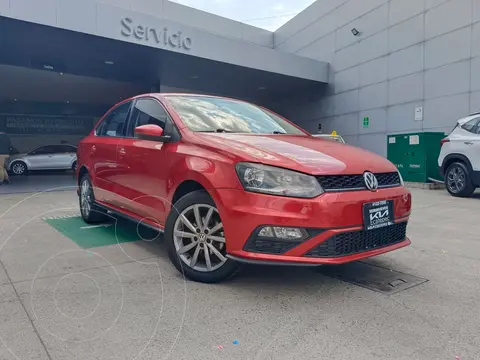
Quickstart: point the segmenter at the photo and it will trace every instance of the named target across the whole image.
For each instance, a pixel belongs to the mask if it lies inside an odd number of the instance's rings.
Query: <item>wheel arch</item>
[[[173,194],[171,203],[174,204],[181,198],[189,193],[200,190],[203,190],[208,192],[206,188],[200,183],[194,180],[186,180],[184,181],[178,185]]]
[[[446,171],[450,165],[454,163],[459,161],[465,164],[466,165],[469,172],[472,173],[473,169],[473,168],[469,160],[466,156],[462,154],[461,154],[454,153],[447,155],[443,161],[442,166],[442,172],[444,176],[446,172]]]
[[[82,165],[78,171],[77,181],[77,185],[80,185],[80,182],[82,178],[85,174],[89,174],[89,170],[87,166],[86,165]],[[78,165],[78,162],[77,163]]]
[[[15,159],[10,162],[7,170],[13,172],[13,165],[16,163],[22,163],[24,164],[26,168],[25,173],[28,172],[30,167],[29,166],[28,162],[24,159],[20,158],[21,159]]]
[[[201,190],[206,191],[213,199],[213,197],[209,189],[211,186],[207,180],[196,177],[191,176],[186,179],[182,181],[178,184],[170,197],[171,199],[170,208],[179,200],[184,196],[192,192]]]

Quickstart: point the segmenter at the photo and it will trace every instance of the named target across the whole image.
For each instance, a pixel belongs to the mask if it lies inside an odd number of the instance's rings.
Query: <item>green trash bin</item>
[[[387,157],[399,170],[404,180],[408,182],[419,182],[424,183],[431,182],[428,178],[442,180],[438,170],[438,158],[440,151],[441,145],[440,141],[447,136],[444,132],[419,132],[417,133],[412,133],[389,135],[387,137]]]

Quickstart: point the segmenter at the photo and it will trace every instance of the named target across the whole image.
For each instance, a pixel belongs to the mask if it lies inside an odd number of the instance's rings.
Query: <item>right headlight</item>
[[[255,192],[282,196],[304,198],[313,198],[320,195],[324,192],[316,178],[312,176],[281,168],[259,164],[251,163],[237,163],[236,170],[240,180],[245,190]]]

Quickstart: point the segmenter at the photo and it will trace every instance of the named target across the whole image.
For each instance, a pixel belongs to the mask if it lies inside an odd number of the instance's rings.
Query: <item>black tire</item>
[[[19,160],[16,160],[10,164],[10,170],[13,175],[20,176],[24,176],[28,174],[28,168],[27,164],[23,161]],[[17,168],[18,169],[23,169],[22,172],[18,172]]]
[[[104,211],[95,204],[92,182],[88,174],[84,174],[80,181],[79,204],[81,216],[86,223],[91,224],[102,222],[108,220],[108,218]],[[84,184],[87,184],[88,188],[88,197],[86,201],[90,204],[90,209],[88,212],[86,207],[82,205],[82,200],[84,195],[82,191]]]
[[[205,283],[216,283],[227,279],[235,275],[239,271],[240,264],[232,259],[228,259],[222,266],[215,270],[207,272],[199,271],[192,268],[181,260],[175,249],[174,238],[174,230],[175,224],[179,216],[184,210],[193,205],[208,205],[217,208],[213,200],[206,191],[198,190],[187,194],[177,201],[172,208],[166,222],[164,239],[168,254],[171,261],[178,271],[185,275],[188,278],[194,281]]]
[[[445,173],[445,182],[447,190],[452,196],[459,197],[469,197],[472,195],[476,188],[472,181],[471,175],[466,165],[462,162],[457,162],[450,164]]]

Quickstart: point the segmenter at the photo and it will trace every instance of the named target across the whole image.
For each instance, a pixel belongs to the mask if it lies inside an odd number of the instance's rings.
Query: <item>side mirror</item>
[[[165,142],[169,140],[170,136],[165,134],[162,128],[157,125],[149,124],[145,125],[139,126],[134,129],[135,138],[154,141]]]

